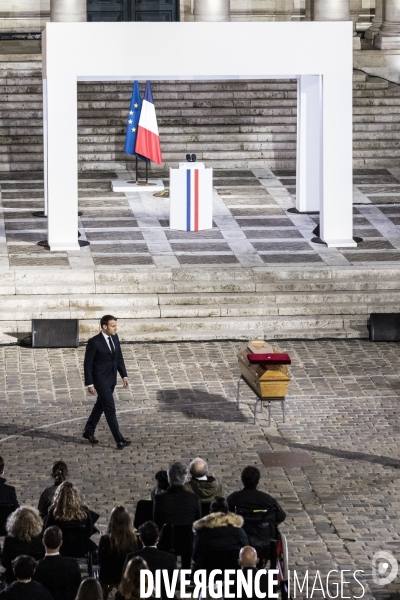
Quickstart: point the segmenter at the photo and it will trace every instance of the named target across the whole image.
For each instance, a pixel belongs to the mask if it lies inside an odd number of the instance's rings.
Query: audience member
[[[190,472],[191,478],[184,487],[187,489],[195,493],[199,496],[200,502],[211,502],[215,497],[223,495],[222,489],[222,485],[218,480],[208,473],[208,465],[206,461],[198,457],[190,463]]]
[[[138,530],[140,539],[143,545],[142,549],[134,553],[128,554],[124,565],[123,572],[125,572],[127,566],[131,559],[136,557],[140,557],[145,560],[150,571],[154,574],[156,570],[167,570],[170,582],[175,568],[176,570],[176,559],[173,554],[159,550],[157,547],[159,540],[159,531],[157,526],[153,521],[148,521],[140,526]],[[161,588],[161,596],[163,600],[167,600],[166,590],[162,581]]]
[[[227,501],[221,497],[217,497],[212,502],[210,508],[210,514],[197,521],[193,525],[194,536],[193,545],[193,559],[195,563],[195,569],[210,568],[210,560],[213,561],[212,568],[222,568],[225,564],[228,554],[233,567],[236,563],[240,548],[248,544],[247,536],[242,527],[244,518],[229,511]],[[217,564],[220,559],[221,565]]]
[[[154,520],[158,527],[162,528],[165,523],[180,525],[189,525],[201,517],[201,509],[198,496],[192,492],[185,490],[184,486],[186,482],[188,472],[188,468],[180,462],[173,462],[168,469],[168,478],[169,486],[165,492],[158,494],[154,497]]]
[[[97,548],[94,542],[89,539],[94,532],[91,514],[87,506],[82,503],[77,488],[70,481],[65,481],[60,484],[55,493],[54,500],[49,509],[44,523],[45,529],[54,525],[59,527],[62,531],[72,525],[84,525],[87,537],[93,550]],[[64,544],[64,548],[61,548],[61,554],[66,556],[66,548]]]
[[[53,600],[50,593],[43,585],[36,581],[31,581],[37,564],[33,557],[24,555],[17,557],[12,564],[16,580],[0,592],[1,599],[8,600]]]
[[[12,505],[18,508],[19,504],[17,498],[15,488],[5,483],[7,479],[3,478],[5,465],[4,460],[1,456],[0,459],[0,504],[4,505],[5,504]]]
[[[53,464],[52,470],[52,476],[54,480],[54,484],[51,486],[44,489],[40,497],[38,505],[38,509],[40,514],[43,519],[46,517],[48,510],[54,499],[55,493],[61,483],[67,479],[68,475],[68,469],[66,463],[62,461],[58,461]]]
[[[250,546],[246,546],[240,549],[238,563],[245,575],[248,582],[249,572],[251,572],[251,579],[253,582],[253,593],[251,596],[246,594],[245,587],[243,590],[242,598],[245,600],[257,600],[257,598],[254,587],[254,581],[258,570],[257,566],[259,562],[256,550]],[[262,574],[259,579],[259,587],[262,594],[266,594],[265,598],[268,598],[268,574]]]
[[[275,511],[275,523],[278,524],[284,521],[287,516],[276,500],[268,494],[257,489],[260,479],[260,472],[258,468],[251,466],[246,466],[241,473],[241,480],[244,487],[242,490],[230,494],[227,499],[230,511],[235,512],[237,508],[248,510],[261,509],[270,509]]]
[[[12,561],[17,557],[21,555],[26,555],[31,556],[36,559],[41,559],[44,555],[44,549],[41,538],[42,526],[42,521],[37,510],[31,507],[21,506],[8,517],[6,528],[8,533],[4,540],[3,551],[1,561],[2,566],[6,568],[5,575],[5,582],[10,583],[16,580],[12,566]]]
[[[81,582],[81,575],[78,563],[74,558],[69,558],[60,556],[60,548],[62,544],[62,531],[55,525],[44,530],[43,543],[45,547],[46,553],[44,558],[38,562],[34,576],[34,580],[40,582],[52,595],[54,600],[74,600]]]
[[[140,574],[141,570],[149,568],[144,559],[138,556],[130,560],[126,568],[117,592],[115,596],[115,600],[140,600]]]
[[[167,471],[163,470],[159,470],[155,475],[156,484],[151,493],[151,500],[155,501],[154,500],[154,497],[158,494],[165,491],[168,487],[168,476]]]
[[[81,583],[75,600],[103,600],[102,590],[100,584],[94,577],[89,577],[84,579]]]
[[[107,534],[102,536],[99,542],[98,557],[100,568],[99,578],[103,592],[103,599],[107,600],[109,594],[113,587],[118,585],[121,581],[126,554],[135,552],[138,548],[138,540],[133,528],[131,519],[126,509],[122,506],[115,506],[111,513],[108,525]]]

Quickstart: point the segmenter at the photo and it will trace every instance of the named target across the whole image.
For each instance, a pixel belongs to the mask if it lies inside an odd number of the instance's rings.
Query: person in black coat
[[[210,514],[197,521],[193,525],[194,536],[193,543],[193,553],[192,557],[195,564],[195,570],[200,569],[205,569],[210,570],[215,569],[234,568],[236,567],[240,549],[248,544],[247,536],[242,527],[243,523],[243,518],[239,515],[229,512],[228,505],[225,499],[221,497],[217,497],[211,502],[210,509]]]
[[[140,539],[143,545],[142,549],[127,555],[123,569],[123,574],[126,570],[126,568],[131,559],[135,557],[141,557],[147,564],[150,571],[154,574],[156,570],[167,570],[169,581],[172,581],[173,570],[177,568],[176,563],[176,559],[174,555],[160,550],[156,547],[159,541],[159,531],[157,526],[153,521],[148,521],[140,526],[138,530]],[[167,600],[167,596],[164,584],[162,579],[161,586],[161,599]]]
[[[52,526],[45,530],[43,538],[43,544],[45,547],[46,553],[44,558],[38,562],[34,576],[34,580],[42,584],[51,594],[54,600],[74,600],[81,582],[81,572],[77,561],[73,558],[64,557],[59,554],[62,543],[62,532],[58,527]]]
[[[117,332],[117,319],[111,315],[105,315],[100,320],[101,332],[89,340],[86,349],[84,364],[84,373],[85,383],[90,394],[99,394],[84,429],[83,437],[93,444],[97,444],[98,440],[94,436],[95,430],[103,412],[119,450],[132,443],[123,437],[119,429],[113,395],[116,384],[117,371],[123,379],[123,386],[128,388],[129,382]]]
[[[244,486],[242,490],[233,493],[228,496],[227,500],[230,512],[235,512],[239,509],[249,510],[260,509],[270,509],[274,514],[275,524],[279,524],[285,520],[286,516],[285,512],[274,498],[268,494],[257,489],[260,478],[260,470],[252,466],[248,466],[241,472],[241,479]]]
[[[0,600],[53,600],[53,598],[49,591],[38,582],[32,580],[37,563],[31,556],[22,555],[16,558],[13,562],[13,567],[16,580],[0,592]]]
[[[138,540],[132,525],[132,521],[128,512],[123,506],[115,506],[111,513],[106,534],[100,537],[98,552],[98,560],[100,568],[99,574],[99,578],[103,593],[103,600],[107,600],[109,594],[113,587],[119,585],[122,577],[125,558],[128,553],[136,552],[138,548]]]
[[[5,505],[11,505],[18,509],[19,503],[17,499],[15,488],[5,483],[6,479],[2,477],[4,473],[5,464],[4,459],[0,456],[0,504]]]
[[[197,495],[184,489],[188,472],[188,468],[180,462],[176,462],[171,464],[168,470],[168,476],[169,486],[166,491],[155,495],[154,500],[153,518],[160,530],[165,523],[177,525],[190,525],[201,517],[201,508],[199,499]]]
[[[58,461],[53,464],[52,470],[52,476],[54,480],[54,484],[51,486],[44,489],[40,497],[38,504],[38,508],[40,516],[44,519],[47,515],[48,509],[53,502],[55,493],[61,483],[67,479],[68,475],[68,469],[66,463],[62,461]]]
[[[3,551],[1,559],[1,565],[6,568],[5,575],[5,583],[12,583],[15,579],[12,562],[15,558],[21,555],[29,555],[36,559],[41,559],[44,555],[44,549],[41,536],[42,528],[42,521],[37,510],[30,507],[19,507],[15,512],[10,515],[7,522],[7,535],[4,540]]]

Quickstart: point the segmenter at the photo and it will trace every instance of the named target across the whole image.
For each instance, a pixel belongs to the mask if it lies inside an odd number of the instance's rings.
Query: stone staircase
[[[121,337],[125,341],[247,339],[251,338],[280,339],[357,338],[368,336],[367,322],[370,312],[399,312],[400,282],[397,268],[342,268],[316,267],[307,271],[294,268],[280,269],[257,268],[195,269],[158,269],[154,271],[132,270],[120,272],[84,270],[18,270],[0,273],[0,343],[11,343],[29,333],[31,318],[78,318],[80,322],[80,338],[83,342],[98,331],[98,318],[111,310],[119,316]]]
[[[153,86],[165,165],[175,165],[189,151],[215,168],[294,168],[296,149],[296,82],[292,80],[205,82],[154,82]],[[40,56],[33,55],[30,61],[2,55],[0,59],[0,171],[40,170],[43,166],[42,151],[42,97]],[[132,164],[123,152],[126,113],[131,91],[130,82],[78,83],[79,155],[79,170],[123,170]],[[400,153],[400,87],[358,71],[354,74],[354,166],[375,168],[397,166]]]

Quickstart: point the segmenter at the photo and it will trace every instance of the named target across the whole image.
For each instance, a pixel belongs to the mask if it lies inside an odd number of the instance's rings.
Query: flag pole
[[[148,163],[146,159],[146,185],[148,185]]]
[[[138,181],[138,158],[136,155],[136,165],[135,172],[136,180],[135,182],[137,185]]]

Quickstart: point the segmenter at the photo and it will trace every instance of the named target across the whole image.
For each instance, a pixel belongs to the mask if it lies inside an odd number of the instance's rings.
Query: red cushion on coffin
[[[272,364],[270,365],[277,364],[282,364],[284,365],[291,364],[291,360],[288,354],[282,353],[274,353],[258,354],[248,353],[247,356],[250,364]]]

